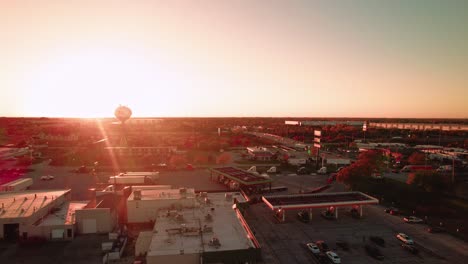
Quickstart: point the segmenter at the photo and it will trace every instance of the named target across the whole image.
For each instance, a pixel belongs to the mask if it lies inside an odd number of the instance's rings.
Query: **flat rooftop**
[[[186,193],[185,196],[181,195],[180,189],[151,189],[141,188],[143,189],[139,189],[141,192],[141,199],[139,200],[157,200],[180,199],[184,197],[184,198],[185,199],[194,199],[195,197],[195,193],[194,189],[188,188],[185,189]],[[132,192],[128,198],[127,201],[135,200],[134,198],[135,190],[139,190],[137,188],[132,188]]]
[[[233,208],[233,199],[235,198],[241,202],[245,202],[245,198],[239,193],[232,192],[232,199],[227,200],[224,193],[208,193],[206,197],[210,200],[210,204],[206,204],[203,197],[197,197],[197,206],[194,208],[188,208],[168,214],[166,211],[162,210],[159,214],[154,227],[152,239],[148,251],[148,256],[169,255],[178,255],[182,253],[187,254],[214,251],[220,251],[246,249],[255,247],[247,232],[244,228],[239,219],[236,212]],[[210,246],[210,240],[214,237],[218,238],[220,243],[219,247]],[[207,218],[208,213],[211,217]]]
[[[217,168],[211,168],[211,172],[217,173],[226,177],[232,180],[245,185],[251,185],[262,184],[271,183],[272,181],[273,180],[269,179],[263,177],[244,170],[238,168],[232,167],[219,167]]]
[[[22,218],[29,217],[37,211],[42,208],[47,206],[57,200],[56,198],[64,195],[70,192],[70,190],[27,190],[29,191],[14,192],[10,192],[0,193],[0,203],[3,207],[0,211],[0,219],[13,218]]]
[[[282,195],[273,195],[263,196],[262,199],[271,209],[296,209],[313,208],[335,206],[348,206],[353,205],[376,204],[379,202],[376,198],[360,192],[339,192],[335,193],[306,194]]]
[[[89,201],[78,201],[74,202],[65,202],[58,210],[53,212],[45,217],[36,224],[38,226],[46,226],[69,225],[73,225],[75,222],[75,211],[85,208]]]

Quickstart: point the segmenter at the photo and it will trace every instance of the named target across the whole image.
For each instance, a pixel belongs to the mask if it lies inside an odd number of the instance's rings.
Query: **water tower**
[[[121,125],[122,136],[120,142],[120,147],[128,147],[125,130],[125,122],[131,117],[132,113],[131,109],[129,107],[119,105],[121,106],[117,107],[114,113],[115,117],[120,121]]]

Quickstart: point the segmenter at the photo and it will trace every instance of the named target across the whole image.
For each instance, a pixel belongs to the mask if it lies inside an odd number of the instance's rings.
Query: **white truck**
[[[4,184],[0,186],[0,191],[5,192],[23,191],[29,188],[33,183],[33,182],[32,178],[21,178]]]
[[[320,168],[317,172],[319,174],[326,174],[327,172],[327,167],[323,166],[325,167]]]
[[[110,184],[120,184],[125,185],[125,184],[129,185],[144,184],[148,182],[149,178],[146,176],[110,176],[108,182]]]
[[[123,172],[125,173],[120,173],[119,176],[143,176],[147,177],[153,181],[157,181],[159,178],[159,172]]]
[[[303,165],[305,165],[307,163],[307,159],[303,158],[289,158],[288,161],[289,164],[298,166]]]

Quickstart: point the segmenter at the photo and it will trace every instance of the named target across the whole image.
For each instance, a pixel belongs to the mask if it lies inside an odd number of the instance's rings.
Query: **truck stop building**
[[[234,167],[220,167],[216,168],[211,168],[210,170],[211,180],[216,180],[220,182],[224,182],[225,184],[230,185],[235,184],[241,187],[245,187],[253,191],[267,187],[271,188],[272,180],[250,172]]]
[[[360,192],[338,192],[334,193],[304,194],[282,195],[270,195],[262,197],[263,202],[278,215],[281,221],[285,221],[286,213],[287,210],[309,210],[310,218],[312,218],[312,209],[317,208],[332,208],[337,219],[338,215],[338,207],[350,207],[359,208],[359,213],[362,217],[362,206],[372,204],[377,204],[380,202],[376,198]]]
[[[150,264],[157,263],[255,263],[261,257],[259,244],[236,205],[247,201],[239,192],[206,193],[202,192],[189,199],[194,202],[189,206],[175,208],[169,205],[164,197],[158,195],[146,197],[145,192],[141,192],[141,200],[155,205],[150,207],[159,208],[156,212],[156,220],[152,231],[141,232],[135,244],[136,255],[146,255],[146,263]],[[142,214],[138,222],[148,221]],[[184,189],[172,189],[163,191],[167,193]],[[184,200],[184,196],[178,196],[178,199]]]

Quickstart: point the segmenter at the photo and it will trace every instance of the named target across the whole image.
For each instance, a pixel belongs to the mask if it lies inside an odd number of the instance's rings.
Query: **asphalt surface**
[[[447,234],[431,234],[426,231],[427,226],[423,224],[410,224],[404,223],[401,216],[394,216],[384,213],[384,206],[376,205],[364,206],[362,219],[353,219],[349,212],[349,208],[339,208],[338,220],[326,220],[319,215],[325,209],[313,209],[313,218],[310,223],[301,223],[296,216],[298,211],[287,211],[286,223],[281,223],[273,216],[273,212],[263,203],[258,203],[250,207],[247,211],[245,217],[260,243],[262,247],[262,255],[264,263],[327,263],[327,260],[321,262],[305,248],[305,243],[323,240],[341,257],[342,263],[444,263],[465,263],[468,258],[468,244]],[[296,193],[300,190],[315,188],[324,183],[327,176],[321,175],[296,175],[280,174],[272,177],[276,179],[275,185],[283,185],[288,187],[288,193]],[[367,254],[364,248],[365,243],[373,244],[369,240],[369,236],[381,236],[386,242],[386,247],[380,249],[385,258],[381,261],[374,259]],[[419,253],[414,255],[402,249],[401,244],[395,237],[400,231],[414,238]],[[336,240],[344,240],[350,244],[349,252],[336,247]],[[333,192],[344,191],[344,186],[335,183],[325,192]]]

